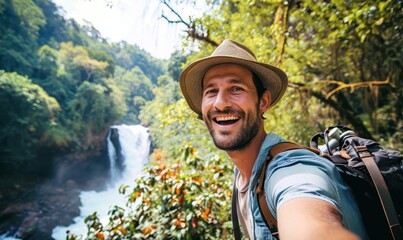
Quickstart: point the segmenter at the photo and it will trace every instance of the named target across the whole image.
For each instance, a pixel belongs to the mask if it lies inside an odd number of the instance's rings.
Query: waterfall
[[[127,184],[134,180],[129,177],[137,176],[148,159],[150,142],[148,129],[139,125],[116,125],[110,127],[107,140],[108,152],[110,164],[111,180],[112,184]]]
[[[118,193],[118,189],[122,184],[130,186],[134,179],[140,175],[145,163],[147,163],[150,149],[150,138],[148,129],[139,125],[115,125],[110,127],[107,139],[108,155],[109,153],[111,181],[105,191],[98,192],[92,191],[81,192],[80,197],[81,202],[80,215],[74,219],[75,223],[69,226],[59,226],[53,229],[52,237],[57,240],[62,240],[66,239],[66,231],[69,230],[74,234],[86,236],[87,228],[84,222],[84,218],[96,211],[101,221],[104,225],[109,222],[107,213],[109,210],[110,206],[117,205],[124,208],[127,200],[124,196]]]

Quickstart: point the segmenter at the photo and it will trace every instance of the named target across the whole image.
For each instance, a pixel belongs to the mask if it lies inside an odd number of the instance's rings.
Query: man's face
[[[252,72],[246,68],[235,64],[223,64],[214,66],[207,71],[203,79],[202,114],[203,119],[211,135],[216,146],[220,149],[228,151],[240,150],[246,147],[257,134],[261,126],[262,122],[260,118],[260,113],[259,102],[256,89],[252,77]]]

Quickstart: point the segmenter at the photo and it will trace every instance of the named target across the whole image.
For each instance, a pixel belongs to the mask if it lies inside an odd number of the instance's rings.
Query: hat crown
[[[247,60],[252,61],[256,61],[256,58],[254,54],[251,50],[244,46],[231,40],[227,39],[222,42],[211,55],[212,56],[225,56],[238,58]]]

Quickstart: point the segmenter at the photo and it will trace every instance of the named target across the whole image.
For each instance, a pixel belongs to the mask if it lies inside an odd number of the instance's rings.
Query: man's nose
[[[214,106],[217,110],[221,110],[222,111],[230,107],[231,106],[231,102],[229,98],[228,94],[227,94],[222,91],[218,92],[216,98],[214,102]]]

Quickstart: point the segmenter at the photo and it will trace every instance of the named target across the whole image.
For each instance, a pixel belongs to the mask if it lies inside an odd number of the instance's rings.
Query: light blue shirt
[[[351,231],[355,233],[363,239],[367,239],[365,229],[361,219],[360,213],[353,196],[348,187],[344,182],[335,166],[330,161],[319,156],[307,150],[300,149],[283,152],[279,154],[273,159],[268,168],[266,173],[265,190],[266,200],[273,215],[276,219],[278,208],[285,202],[292,199],[303,197],[309,197],[323,200],[335,206],[340,212],[344,226]],[[271,147],[276,144],[285,140],[274,134],[268,134],[262,145],[258,156],[254,165],[248,191],[249,203],[251,210],[251,221],[252,231],[256,240],[273,239],[270,231],[265,224],[259,209],[257,196],[255,191],[259,176],[260,171]]]

